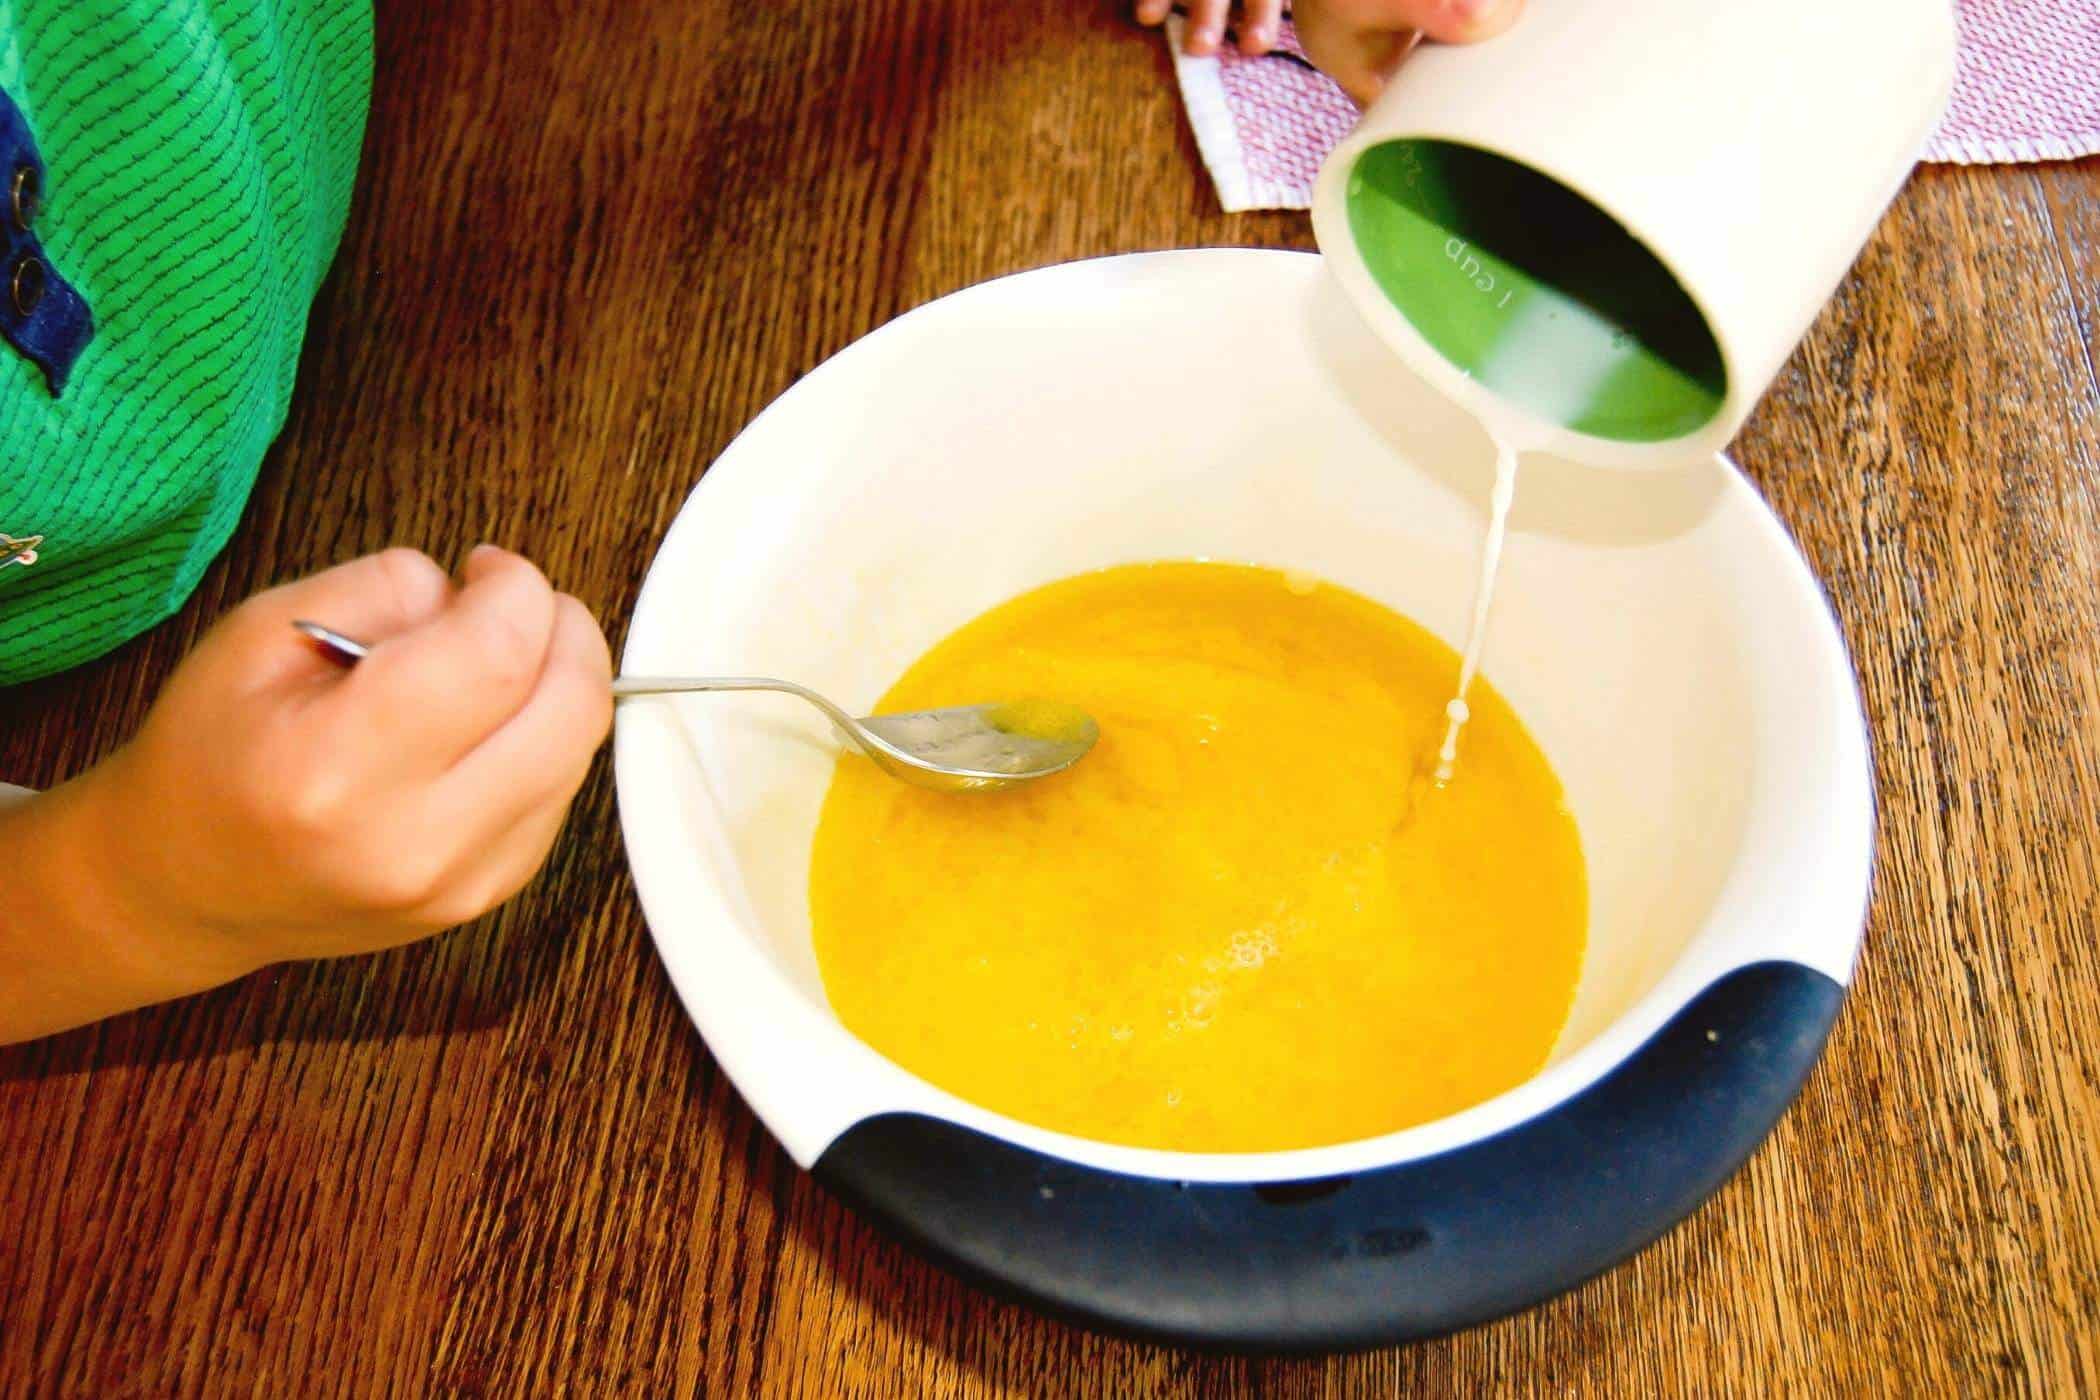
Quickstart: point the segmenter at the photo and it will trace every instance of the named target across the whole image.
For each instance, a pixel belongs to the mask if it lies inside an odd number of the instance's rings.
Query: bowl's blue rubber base
[[[1842,1002],[1842,989],[1826,975],[1786,961],[1743,967],[1708,988],[1626,1061],[1558,1108],[1490,1138],[1429,1158],[1331,1180],[1260,1185],[1184,1183],[1117,1174],[1050,1157],[952,1123],[919,1115],[875,1116],[842,1133],[813,1168],[817,1179],[892,1233],[977,1284],[1087,1325],[1179,1343],[1260,1351],[1350,1350],[1439,1335],[1526,1308],[1617,1264],[1689,1214],[1748,1158],[1794,1097],[1816,1059]]]

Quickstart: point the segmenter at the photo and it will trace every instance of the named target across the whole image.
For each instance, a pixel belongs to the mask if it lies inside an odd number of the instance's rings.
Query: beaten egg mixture
[[[1587,901],[1581,844],[1554,773],[1509,706],[1485,681],[1475,683],[1455,777],[1440,787],[1429,776],[1459,660],[1415,623],[1352,592],[1279,571],[1209,562],[1125,566],[1060,581],[992,609],[935,647],[881,700],[880,713],[1039,695],[1082,705],[1101,723],[1099,746],[1068,773],[995,794],[940,794],[896,782],[857,757],[841,759],[816,834],[810,888],[816,951],[830,1001],[846,1026],[893,1061],[971,1102],[1046,1128],[1124,1145],[1208,1152],[1296,1149],[1382,1134],[1458,1111],[1528,1079],[1546,1060],[1571,1003],[1584,947]]]

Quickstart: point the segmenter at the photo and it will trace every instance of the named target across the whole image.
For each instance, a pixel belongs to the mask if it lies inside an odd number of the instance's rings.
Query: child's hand
[[[1297,37],[1309,59],[1335,79],[1358,105],[1369,105],[1418,36],[1446,43],[1473,42],[1491,37],[1510,26],[1522,8],[1522,0],[1297,0],[1291,9]],[[1240,0],[1237,34],[1240,51],[1251,55],[1269,52],[1277,40],[1285,0]],[[1185,0],[1188,25],[1185,42],[1189,53],[1214,53],[1222,42],[1233,0]],[[1173,7],[1173,0],[1136,0],[1137,18],[1148,26],[1162,23]]]
[[[76,780],[0,816],[0,1042],[49,1032],[224,981],[271,962],[387,948],[477,916],[517,891],[538,869],[611,721],[608,646],[590,614],[520,557],[485,546],[469,558],[459,587],[425,556],[391,550],[260,595],[230,613],[179,668],[130,745]],[[371,656],[349,669],[330,659],[290,626],[296,617],[319,621],[373,644]]]
[[[529,562],[486,546],[469,556],[459,588],[427,557],[402,549],[369,557],[252,598],[219,623],[175,674],[134,741],[96,775],[108,839],[127,869],[111,877],[148,914],[234,945],[261,963],[385,948],[475,917],[516,892],[540,866],[611,719],[609,650],[597,624],[579,601],[556,593]],[[296,617],[318,621],[372,644],[371,656],[350,669],[330,659],[290,627]]]

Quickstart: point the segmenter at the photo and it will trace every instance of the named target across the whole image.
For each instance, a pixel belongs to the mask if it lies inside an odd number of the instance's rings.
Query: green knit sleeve
[[[0,344],[0,535],[43,537],[34,565],[0,566],[0,685],[88,660],[149,627],[179,607],[235,526],[264,452],[283,424],[310,304],[343,230],[369,100],[372,52],[369,0],[18,0],[0,11],[0,86],[23,113],[47,169],[35,226],[52,267],[86,298],[95,330],[59,396],[23,357]]]

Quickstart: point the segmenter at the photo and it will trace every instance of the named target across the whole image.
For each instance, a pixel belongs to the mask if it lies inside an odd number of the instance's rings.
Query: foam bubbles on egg
[[[1233,935],[1228,948],[1227,959],[1234,968],[1248,970],[1260,968],[1277,950],[1277,943],[1272,931],[1265,927],[1241,931]]]

